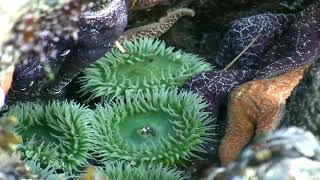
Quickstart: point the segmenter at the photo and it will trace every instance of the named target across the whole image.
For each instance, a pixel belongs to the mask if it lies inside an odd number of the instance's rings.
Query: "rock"
[[[312,133],[296,127],[292,127],[290,128],[282,129],[268,134],[255,140],[255,142],[247,147],[242,153],[239,159],[226,167],[215,169],[205,179],[251,179],[260,179],[264,180],[275,179],[280,179],[284,180],[289,179],[320,179],[320,144]]]

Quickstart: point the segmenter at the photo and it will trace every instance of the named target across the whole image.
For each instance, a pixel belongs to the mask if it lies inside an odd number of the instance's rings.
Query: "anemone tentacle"
[[[91,141],[92,135],[92,131],[90,127],[91,111],[85,107],[73,102],[62,102],[54,101],[46,105],[38,103],[23,103],[12,106],[6,114],[6,116],[12,115],[18,118],[18,123],[11,128],[22,136],[23,142],[18,147],[23,159],[27,161],[33,161],[40,164],[41,167],[46,167],[51,168],[58,172],[69,173],[79,172],[79,169],[87,165],[87,159],[92,156],[88,152],[92,145]]]
[[[104,175],[105,175],[110,179],[132,180],[137,180],[135,179],[144,180],[182,180],[187,178],[182,172],[175,169],[170,169],[167,167],[151,165],[144,165],[144,164],[136,166],[133,166],[129,164],[126,164],[122,162],[113,162],[111,163],[105,164],[104,167],[99,169],[98,174],[99,172]]]
[[[130,162],[150,164],[154,163],[158,163],[171,166],[178,165],[182,165],[191,158],[200,158],[195,154],[205,152],[204,144],[210,142],[209,137],[212,137],[213,126],[209,124],[212,123],[207,112],[203,110],[208,104],[197,94],[183,91],[179,93],[177,89],[171,90],[162,88],[149,90],[144,93],[140,93],[133,95],[129,95],[125,98],[118,99],[110,105],[106,103],[102,105],[98,105],[94,113],[95,119],[93,126],[96,132],[94,137],[95,153],[96,157],[102,162],[107,162],[111,160],[122,160]]]
[[[174,51],[173,47],[166,47],[165,43],[162,41],[150,38],[143,38],[132,41],[125,41],[123,45],[127,52],[124,54],[115,48],[96,63],[87,68],[84,73],[85,75],[79,79],[82,86],[80,92],[84,94],[89,94],[88,101],[101,96],[102,99],[111,100],[119,96],[124,96],[129,93],[144,92],[149,88],[165,86],[166,87],[172,87],[181,86],[187,79],[196,74],[205,71],[211,70],[211,66],[200,57],[196,55],[185,53],[181,51]]]

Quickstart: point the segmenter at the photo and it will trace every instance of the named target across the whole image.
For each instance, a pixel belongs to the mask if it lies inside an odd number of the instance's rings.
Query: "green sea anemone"
[[[127,53],[121,53],[119,49],[114,48],[94,64],[88,67],[84,72],[84,76],[80,78],[81,89],[80,92],[84,95],[89,94],[88,101],[101,96],[102,99],[111,100],[119,96],[124,96],[129,93],[143,92],[147,89],[153,87],[174,87],[181,86],[187,79],[196,74],[205,71],[211,70],[211,66],[198,56],[197,55],[185,53],[181,51],[174,51],[173,47],[166,47],[164,42],[156,39],[148,38],[141,38],[131,41],[126,41],[122,44]]]
[[[179,180],[186,179],[186,177],[184,176],[182,171],[179,171],[175,169],[170,169],[166,167],[150,165],[143,165],[134,166],[120,162],[116,162],[112,163],[104,164],[104,168],[101,168],[93,174],[99,174],[99,177],[106,177],[107,179],[114,180]]]
[[[212,127],[209,123],[211,120],[208,115],[208,113],[203,110],[207,105],[199,95],[184,91],[179,93],[177,89],[171,90],[162,88],[157,90],[148,90],[144,93],[140,93],[133,95],[129,95],[125,98],[121,98],[111,104],[98,105],[94,113],[95,119],[93,123],[95,132],[94,143],[97,159],[103,162],[123,160],[132,163],[138,164],[143,163],[147,164],[156,163],[170,166],[183,164],[192,157],[200,158],[196,154],[196,152],[206,152],[203,147],[204,144],[209,138]]]
[[[27,161],[37,159],[41,166],[42,167],[47,167],[49,166],[59,172],[68,173],[77,172],[82,167],[88,164],[86,160],[90,157],[88,152],[92,145],[91,143],[92,131],[89,124],[92,118],[91,112],[92,111],[73,102],[62,102],[54,101],[45,106],[46,105],[35,103],[29,103],[19,104],[11,107],[5,116],[15,116],[18,120],[17,124],[12,129],[22,136],[23,142],[18,146],[18,150],[21,154],[22,158]]]

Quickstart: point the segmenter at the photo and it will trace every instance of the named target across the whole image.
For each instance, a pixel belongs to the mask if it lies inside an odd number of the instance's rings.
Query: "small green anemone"
[[[120,162],[115,162],[113,163],[109,163],[104,165],[104,168],[100,168],[98,172],[98,174],[103,174],[99,176],[101,177],[103,175],[107,177],[107,179],[114,180],[181,180],[186,179],[186,175],[185,177],[182,172],[175,169],[170,169],[166,167],[161,166],[149,165],[143,165],[143,164],[136,166],[134,166]]]
[[[88,152],[92,145],[91,143],[92,131],[89,125],[92,118],[92,111],[73,102],[62,102],[54,101],[45,106],[46,105],[35,103],[25,103],[12,106],[6,114],[6,116],[15,116],[18,120],[17,124],[12,129],[22,136],[23,143],[18,146],[18,151],[20,151],[22,158],[28,161],[40,162],[41,167],[51,168],[60,173],[68,173],[77,172],[79,168],[86,166],[88,157],[90,157]]]
[[[96,120],[93,123],[95,131],[94,142],[97,159],[103,162],[122,160],[132,163],[143,163],[148,164],[155,163],[172,166],[182,164],[191,157],[199,158],[195,152],[205,152],[203,145],[209,138],[212,127],[209,123],[212,119],[209,119],[208,113],[203,110],[207,105],[203,99],[198,95],[190,92],[182,92],[178,93],[178,89],[170,90],[162,88],[158,89],[148,90],[144,93],[129,95],[125,98],[121,98],[110,105],[106,103],[103,105],[98,105],[94,114]]]
[[[198,56],[193,54],[185,53],[181,51],[174,51],[173,47],[166,47],[165,43],[159,40],[145,37],[131,41],[126,41],[122,44],[127,53],[122,53],[116,48],[114,48],[94,64],[88,67],[84,72],[84,76],[80,78],[81,88],[80,92],[84,95],[89,94],[88,101],[101,96],[102,99],[111,100],[119,96],[124,96],[129,93],[143,92],[147,89],[153,87],[175,87],[183,85],[184,82],[192,76],[201,72],[211,70],[211,66]]]

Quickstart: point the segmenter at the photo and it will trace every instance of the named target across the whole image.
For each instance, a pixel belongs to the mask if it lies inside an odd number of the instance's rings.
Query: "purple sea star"
[[[220,50],[218,52],[215,61],[218,67],[222,69],[234,59],[245,47],[249,45],[252,40],[257,36],[260,35],[256,41],[240,58],[237,63],[231,68],[236,69],[256,69],[261,68],[264,55],[277,41],[295,20],[297,15],[289,14],[260,14],[240,19],[233,22],[230,28],[226,33],[222,41]]]
[[[274,77],[296,69],[302,66],[310,64],[320,57],[320,1],[318,1],[296,16],[296,22],[293,15],[283,16],[285,15],[271,15],[269,14],[253,16],[234,22],[233,27],[224,38],[220,53],[218,53],[217,60],[220,68],[232,60],[233,56],[240,52],[255,36],[260,35],[255,46],[251,47],[240,60],[238,66],[238,74],[228,75],[229,71],[219,70],[203,73],[194,77],[187,83],[185,88],[201,94],[211,103],[209,109],[215,116],[219,116],[218,107],[226,101],[229,93],[238,85],[254,79],[262,79]],[[248,142],[252,137],[245,135],[246,130],[232,134],[235,136],[248,138],[241,142]],[[290,93],[296,82],[287,82],[291,85],[287,89]],[[233,124],[240,124],[248,119],[240,119],[237,121],[232,121]],[[234,142],[226,141],[223,143],[232,143],[242,147],[244,144]],[[267,119],[265,123],[275,124],[272,119]],[[279,104],[286,100],[287,96],[279,99]],[[241,114],[228,114],[228,116],[237,117]],[[300,79],[301,73],[297,73],[297,77],[293,81]],[[247,95],[245,91],[241,91],[243,98]],[[268,99],[262,99],[262,102],[268,103]],[[286,22],[282,26],[277,22]],[[231,160],[221,159],[225,163]],[[227,154],[228,149],[222,148]],[[259,119],[255,119],[252,125],[255,128],[254,122]],[[227,128],[233,128],[230,123]],[[245,74],[249,70],[254,72],[250,73]],[[268,88],[268,83],[266,83],[266,91]],[[238,113],[235,108],[233,113]],[[267,28],[266,24],[272,25]],[[259,114],[260,117],[266,114]],[[272,130],[275,126],[267,130]],[[271,108],[278,107],[272,106]]]
[[[238,61],[237,68],[233,68],[232,70],[216,70],[202,73],[194,77],[186,83],[185,88],[201,94],[204,96],[209,103],[208,111],[217,116],[218,116],[218,111],[217,111],[221,104],[226,104],[228,95],[236,86],[254,79],[257,70],[266,51],[272,47],[275,43],[288,28],[291,23],[294,22],[295,16],[290,14],[288,17],[284,14],[260,14],[240,19],[233,22],[230,28],[226,33],[221,43],[216,59],[217,68],[222,69],[236,57],[256,36],[260,34],[260,36],[257,40],[243,55]]]
[[[214,71],[206,72],[199,74],[195,76],[185,84],[184,88],[189,89],[203,96],[209,103],[209,105],[206,110],[212,115],[215,116],[218,114],[218,110],[221,103],[226,102],[228,94],[237,86],[252,79],[255,71],[249,70],[227,70],[225,71]]]
[[[277,44],[270,49],[263,59],[264,68],[256,72],[256,79],[266,78],[282,74],[289,71],[297,68],[303,65],[311,63],[320,58],[320,1],[316,1],[315,3],[307,8],[299,14],[298,19],[294,24],[290,26],[288,30]]]

